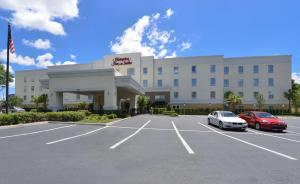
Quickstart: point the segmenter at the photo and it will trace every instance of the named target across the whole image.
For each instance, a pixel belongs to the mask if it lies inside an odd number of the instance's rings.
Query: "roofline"
[[[254,58],[265,58],[270,57],[268,58],[277,57],[292,57],[292,54],[284,54],[280,55],[273,55],[259,56],[248,56],[234,57],[224,57],[225,61],[227,59],[239,59]]]
[[[16,70],[15,73],[25,72],[29,72],[40,71],[46,71],[49,69],[31,69],[27,70]]]

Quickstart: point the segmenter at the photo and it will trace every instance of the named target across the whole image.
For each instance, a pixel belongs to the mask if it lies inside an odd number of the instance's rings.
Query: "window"
[[[165,100],[165,96],[155,96],[155,101],[158,102],[164,102]]]
[[[162,80],[158,80],[157,82],[157,86],[158,88],[162,88],[163,84],[162,85]]]
[[[143,74],[146,75],[148,74],[148,68],[144,67],[143,70]]]
[[[230,67],[226,66],[224,68],[224,73],[225,75],[229,74],[229,68]]]
[[[258,65],[254,65],[253,68],[253,73],[259,73],[259,66]]]
[[[192,85],[193,87],[197,86],[197,80],[198,79],[194,78],[192,80]]]
[[[215,99],[216,97],[216,92],[215,91],[211,91],[210,93],[210,97],[211,99]]]
[[[31,92],[34,92],[34,86],[31,86]]]
[[[238,72],[239,74],[243,74],[244,72],[244,67],[242,66],[238,66]]]
[[[76,100],[79,101],[80,99],[80,95],[78,94],[76,94]]]
[[[28,100],[27,99],[27,96],[25,96],[27,95],[23,96],[24,101]]]
[[[238,91],[238,96],[243,97],[244,97],[244,93],[240,91],[239,93]]]
[[[173,68],[173,72],[176,76],[179,72],[179,67],[178,66],[174,66]]]
[[[273,73],[274,71],[274,66],[272,65],[268,65],[268,73]]]
[[[92,95],[88,95],[88,100],[92,100]]]
[[[30,80],[33,82],[35,82],[35,79],[33,78]]]
[[[197,68],[194,64],[192,67],[192,73],[197,73]]]
[[[162,73],[162,67],[158,67],[157,72],[158,75],[162,75],[163,71]]]
[[[27,91],[27,89],[25,85],[24,87],[24,93],[28,92]]]
[[[254,87],[258,87],[259,85],[259,79],[253,79],[253,85]]]
[[[173,81],[173,85],[174,87],[178,87],[179,85],[179,80],[178,79],[174,79]]]
[[[229,87],[229,80],[228,79],[224,79],[224,87]]]
[[[174,92],[174,98],[177,99],[179,95],[178,92]]]
[[[143,86],[144,88],[148,88],[148,80],[143,80]]]
[[[24,77],[24,83],[28,82],[27,81],[27,77]]]
[[[274,99],[274,95],[270,90],[268,93],[268,98],[269,100],[273,100]]]
[[[273,87],[274,85],[274,79],[272,78],[268,78],[268,85],[269,87]]]
[[[215,73],[216,71],[216,65],[210,65],[210,71],[211,73]]]
[[[254,94],[253,95],[254,99],[256,99],[256,96],[260,93],[256,91],[252,93]]]
[[[195,99],[197,98],[197,92],[193,91],[191,94],[192,98]]]
[[[127,68],[127,74],[128,76],[132,76],[136,74],[135,73],[134,68]]]
[[[210,78],[210,86],[215,86],[216,84],[216,79],[214,78]]]
[[[243,87],[244,85],[244,80],[243,79],[239,79],[238,82],[238,87]]]

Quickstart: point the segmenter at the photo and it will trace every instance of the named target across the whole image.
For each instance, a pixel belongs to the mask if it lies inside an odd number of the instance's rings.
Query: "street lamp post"
[[[183,106],[184,104],[184,116],[185,114],[185,108],[186,104],[184,102]]]

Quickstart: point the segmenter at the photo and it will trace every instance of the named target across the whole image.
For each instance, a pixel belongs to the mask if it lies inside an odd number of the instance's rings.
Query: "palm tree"
[[[137,103],[141,113],[142,113],[144,108],[147,106],[148,102],[148,98],[145,96],[139,96],[138,99]]]
[[[31,101],[31,102],[35,104],[35,108],[38,109],[39,104],[40,100],[39,102],[39,96],[32,96]]]
[[[241,104],[242,102],[242,97],[241,97],[237,95],[233,92],[232,91],[228,91],[224,93],[224,97],[231,108],[233,112],[234,111],[236,110],[236,106],[237,104]]]
[[[289,113],[291,113],[291,102],[293,97],[293,93],[292,89],[290,89],[286,92],[284,92],[284,97],[288,100],[289,104]]]
[[[45,112],[47,110],[48,96],[47,94],[43,94],[38,97],[38,101],[39,103],[43,103],[43,108]]]
[[[259,110],[261,110],[263,107],[265,103],[265,100],[263,94],[262,94],[258,92],[255,97],[258,105]]]

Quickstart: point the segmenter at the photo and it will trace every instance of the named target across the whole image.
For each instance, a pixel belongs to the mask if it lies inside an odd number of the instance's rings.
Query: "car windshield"
[[[274,118],[276,117],[271,114],[267,113],[258,113],[255,115],[261,118]]]
[[[220,115],[223,117],[236,117],[236,114],[235,114],[231,112],[220,112]]]

